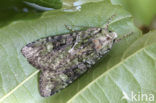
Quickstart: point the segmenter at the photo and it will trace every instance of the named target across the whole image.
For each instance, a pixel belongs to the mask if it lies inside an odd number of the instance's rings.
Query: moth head
[[[108,29],[102,28],[101,29],[99,34],[98,34],[96,38],[93,39],[95,40],[93,40],[96,51],[99,52],[104,53],[108,51],[106,50],[110,50],[113,44],[117,37],[117,33],[110,31],[106,30]]]
[[[103,28],[102,27],[101,32],[103,35],[104,36],[105,36],[107,40],[111,39],[112,40],[116,39],[118,35],[117,34],[116,32],[113,32],[105,28]]]

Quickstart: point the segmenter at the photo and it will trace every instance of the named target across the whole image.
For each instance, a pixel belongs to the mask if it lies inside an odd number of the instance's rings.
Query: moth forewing
[[[43,38],[28,44],[22,49],[22,54],[27,58],[28,62],[34,66],[35,67],[41,70],[40,78],[39,82],[40,92],[43,97],[46,97],[51,95],[66,87],[76,79],[82,74],[87,71],[87,69],[91,67],[93,65],[106,53],[110,50],[113,44],[115,39],[117,38],[117,34],[115,32],[111,32],[104,28],[88,28],[87,30],[81,31],[75,31],[68,34],[66,34],[55,36],[51,36]]]

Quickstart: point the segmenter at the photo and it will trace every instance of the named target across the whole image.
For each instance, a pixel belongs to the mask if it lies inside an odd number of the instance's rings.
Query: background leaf
[[[13,21],[22,20],[27,20],[39,18],[42,14],[45,11],[59,9],[63,6],[62,10],[74,11],[76,10],[78,5],[80,4],[84,4],[90,2],[94,2],[101,1],[103,0],[82,0],[84,1],[76,0],[62,0],[64,1],[58,0],[1,0],[0,3],[0,27],[2,27],[8,24]],[[45,3],[43,2],[46,1]],[[46,7],[41,7],[44,6]],[[48,1],[48,5],[47,3]],[[54,8],[56,9],[53,9]]]
[[[3,103],[37,103],[52,103],[50,102],[59,103],[65,103],[75,95],[83,88],[98,77],[107,71],[113,66],[122,61],[124,55],[124,51],[128,48],[130,44],[134,42],[136,38],[140,36],[140,31],[134,26],[133,21],[130,14],[119,6],[114,6],[107,1],[103,2],[91,3],[83,5],[80,11],[72,12],[67,12],[59,10],[49,11],[43,13],[41,17],[37,19],[32,20],[16,21],[0,29],[0,92],[0,101]],[[116,15],[112,20],[109,29],[118,33],[118,36],[121,37],[133,31],[133,35],[117,44],[116,43],[111,51],[101,62],[96,65],[85,74],[76,81],[56,95],[46,98],[41,97],[39,93],[38,86],[38,72],[35,68],[30,65],[22,55],[20,51],[23,46],[29,43],[42,37],[70,32],[64,27],[64,24],[69,25],[73,25],[95,27],[103,27],[106,23],[109,17],[115,14]],[[72,28],[77,30],[82,28]]]
[[[62,3],[61,0],[24,0],[32,3],[35,3],[41,6],[43,6],[51,8],[60,9],[62,7]]]
[[[34,7],[31,7],[23,2],[23,0],[0,0],[0,27],[2,27],[8,24],[13,21],[20,20],[24,20],[35,19],[41,15],[41,11],[38,10],[33,8]]]
[[[152,21],[156,15],[156,5],[155,7],[156,3],[156,0],[111,0],[113,4],[121,5],[131,13],[132,13],[132,15],[136,18],[137,24],[138,25],[147,25],[151,24]]]

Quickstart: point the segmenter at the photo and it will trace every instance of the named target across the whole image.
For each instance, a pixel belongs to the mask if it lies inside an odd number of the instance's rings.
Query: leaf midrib
[[[37,70],[25,79],[23,81],[10,91],[1,98],[0,97],[0,102],[1,102],[13,93],[25,83],[29,80],[40,71],[38,70]]]

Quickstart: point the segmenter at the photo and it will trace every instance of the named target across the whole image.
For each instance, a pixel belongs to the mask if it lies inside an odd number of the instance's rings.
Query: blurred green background
[[[0,3],[0,27],[2,27],[8,24],[13,21],[20,20],[36,19],[37,18],[41,16],[42,12],[44,12],[48,10],[62,9],[63,10],[75,10],[79,5],[90,2],[103,1],[101,0],[60,0],[1,0]],[[145,33],[152,29],[154,29],[156,28],[155,24],[156,26],[156,0],[111,0],[111,2],[115,5],[121,5],[133,15],[135,19],[135,24]]]

